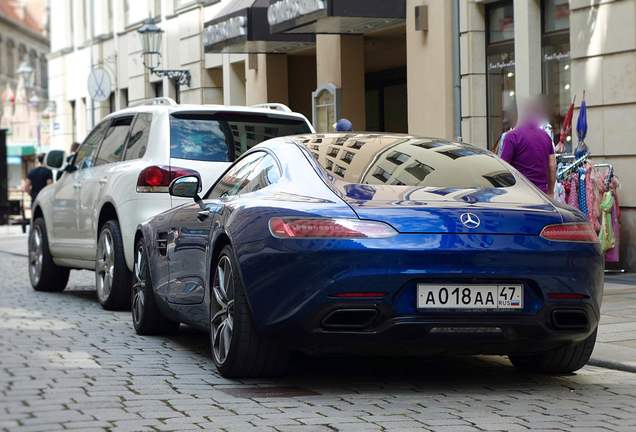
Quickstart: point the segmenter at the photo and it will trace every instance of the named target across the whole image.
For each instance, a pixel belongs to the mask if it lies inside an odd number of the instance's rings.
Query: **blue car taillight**
[[[542,229],[540,236],[548,240],[567,242],[594,243],[600,242],[593,226],[589,223],[567,223],[563,224],[548,225]]]
[[[354,219],[336,218],[286,218],[274,217],[269,222],[270,231],[274,237],[283,239],[302,238],[385,238],[396,236],[398,234],[394,229],[385,223],[373,221],[366,221]]]

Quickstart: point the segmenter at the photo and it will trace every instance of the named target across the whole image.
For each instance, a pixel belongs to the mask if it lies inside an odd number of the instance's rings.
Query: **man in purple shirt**
[[[542,115],[542,105],[536,101],[532,101],[528,105],[523,119],[517,127],[506,134],[501,158],[512,165],[545,193],[553,197],[556,178],[556,159],[553,144],[547,133],[540,127]]]

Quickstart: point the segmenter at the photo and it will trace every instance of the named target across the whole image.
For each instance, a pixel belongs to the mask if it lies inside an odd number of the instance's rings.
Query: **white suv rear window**
[[[170,124],[171,132],[171,158],[192,160],[225,162],[232,161],[246,151],[258,144],[269,139],[283,136],[310,133],[309,125],[302,119],[286,116],[263,114],[233,113],[176,113],[171,116]]]

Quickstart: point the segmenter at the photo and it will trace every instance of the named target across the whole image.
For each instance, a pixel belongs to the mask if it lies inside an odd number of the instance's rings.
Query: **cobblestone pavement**
[[[208,356],[207,335],[182,326],[179,335],[168,337],[139,337],[133,332],[129,313],[103,311],[94,297],[92,273],[73,272],[69,289],[61,294],[35,293],[28,284],[25,259],[0,252],[0,430],[12,431],[101,430],[126,431],[213,430],[236,431],[403,431],[411,430],[452,431],[517,431],[521,430],[636,431],[636,374],[588,366],[574,376],[547,377],[517,373],[505,359],[496,357],[418,360],[346,359],[298,360],[289,376],[283,379],[234,381],[220,378]]]

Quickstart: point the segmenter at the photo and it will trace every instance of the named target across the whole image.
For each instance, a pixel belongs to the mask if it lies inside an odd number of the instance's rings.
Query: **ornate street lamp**
[[[22,78],[24,83],[25,89],[30,90],[32,87],[33,68],[30,66],[26,60],[23,60],[19,66],[16,72]]]
[[[166,77],[182,85],[190,86],[191,76],[189,70],[158,69],[161,63],[161,54],[160,49],[163,30],[158,27],[151,18],[148,18],[138,30],[140,37],[142,48],[143,65],[152,73],[161,77]]]

